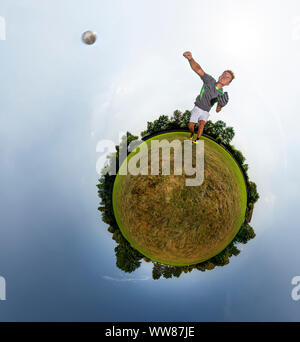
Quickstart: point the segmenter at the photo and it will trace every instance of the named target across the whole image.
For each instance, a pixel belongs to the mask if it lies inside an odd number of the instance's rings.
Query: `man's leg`
[[[202,136],[203,131],[206,121],[202,120],[199,120],[198,127],[197,137],[194,141],[193,139],[193,142],[198,142],[198,139],[199,141],[201,134]]]
[[[190,137],[188,138],[192,139],[194,135],[194,127],[196,123],[197,123],[199,119],[200,109],[196,106],[194,106],[191,112],[191,114],[189,124],[189,129],[191,133]]]
[[[195,123],[193,122],[189,122],[189,129],[191,133],[190,138],[192,138],[194,134],[194,129]]]
[[[203,131],[206,121],[202,120],[200,120],[198,125],[198,129],[197,138],[200,138],[201,134],[202,136]]]

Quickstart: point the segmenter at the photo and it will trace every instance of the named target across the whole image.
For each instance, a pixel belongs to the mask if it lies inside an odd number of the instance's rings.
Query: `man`
[[[193,58],[191,52],[187,51],[183,53],[184,57],[188,59],[192,69],[200,76],[203,82],[203,85],[200,93],[197,97],[194,103],[195,105],[191,112],[191,116],[189,124],[189,129],[191,132],[190,140],[191,139],[193,143],[197,143],[202,135],[205,124],[208,119],[210,115],[209,112],[213,105],[217,102],[216,112],[220,112],[221,109],[227,104],[228,100],[228,96],[227,92],[223,92],[223,87],[229,85],[235,77],[234,73],[230,70],[225,70],[222,74],[218,79],[218,82],[210,75],[203,71],[201,67]],[[198,129],[197,138],[193,141],[194,131],[194,127],[197,122],[199,127]]]

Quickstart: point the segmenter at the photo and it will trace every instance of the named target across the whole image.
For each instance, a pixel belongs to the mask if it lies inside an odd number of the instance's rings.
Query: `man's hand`
[[[183,56],[189,60],[192,58],[192,55],[190,51],[187,51],[183,53]]]
[[[223,93],[225,94],[220,95],[217,97],[218,101],[218,106],[224,107],[228,102],[229,98],[228,93],[226,92]]]
[[[217,105],[216,111],[217,113],[221,111],[222,107],[219,105]]]
[[[205,76],[204,75],[204,72],[200,65],[194,60],[190,51],[187,51],[183,53],[183,56],[188,59],[189,62],[192,69],[201,77]]]

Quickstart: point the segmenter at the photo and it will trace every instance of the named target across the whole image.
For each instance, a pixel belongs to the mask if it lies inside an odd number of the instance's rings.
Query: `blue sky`
[[[291,299],[291,279],[300,274],[298,189],[300,184],[298,85],[300,44],[300,6],[298,1],[252,1],[247,3],[235,0],[206,2],[202,1],[115,1],[1,0],[0,17],[5,19],[5,40],[0,40],[1,65],[0,100],[0,190],[0,275],[6,278],[7,301],[0,301],[0,321],[30,320],[154,321],[300,321],[300,303]],[[171,116],[174,110],[191,110],[202,85],[201,79],[191,69],[182,53],[189,50],[204,70],[216,78],[226,69],[232,69],[237,77],[228,88],[230,102],[220,113],[211,110],[211,121],[223,120],[236,131],[232,144],[243,152],[249,165],[249,176],[257,185],[260,196],[251,223],[257,235],[228,266],[203,273],[196,271],[176,279],[151,280],[152,265],[145,263],[133,274],[125,274],[115,266],[114,243],[98,211],[96,163],[100,155],[96,150],[97,143],[105,138],[118,143],[119,132],[129,131],[138,136],[148,123],[163,114]],[[80,42],[81,33],[89,29],[97,32],[97,41],[92,47]]]

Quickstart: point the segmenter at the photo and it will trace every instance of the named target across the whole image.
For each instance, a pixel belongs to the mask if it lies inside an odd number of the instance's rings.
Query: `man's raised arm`
[[[192,70],[194,70],[198,75],[202,77],[204,76],[204,72],[200,65],[193,59],[191,52],[187,51],[183,53],[183,56],[188,59],[189,62],[191,66]]]

